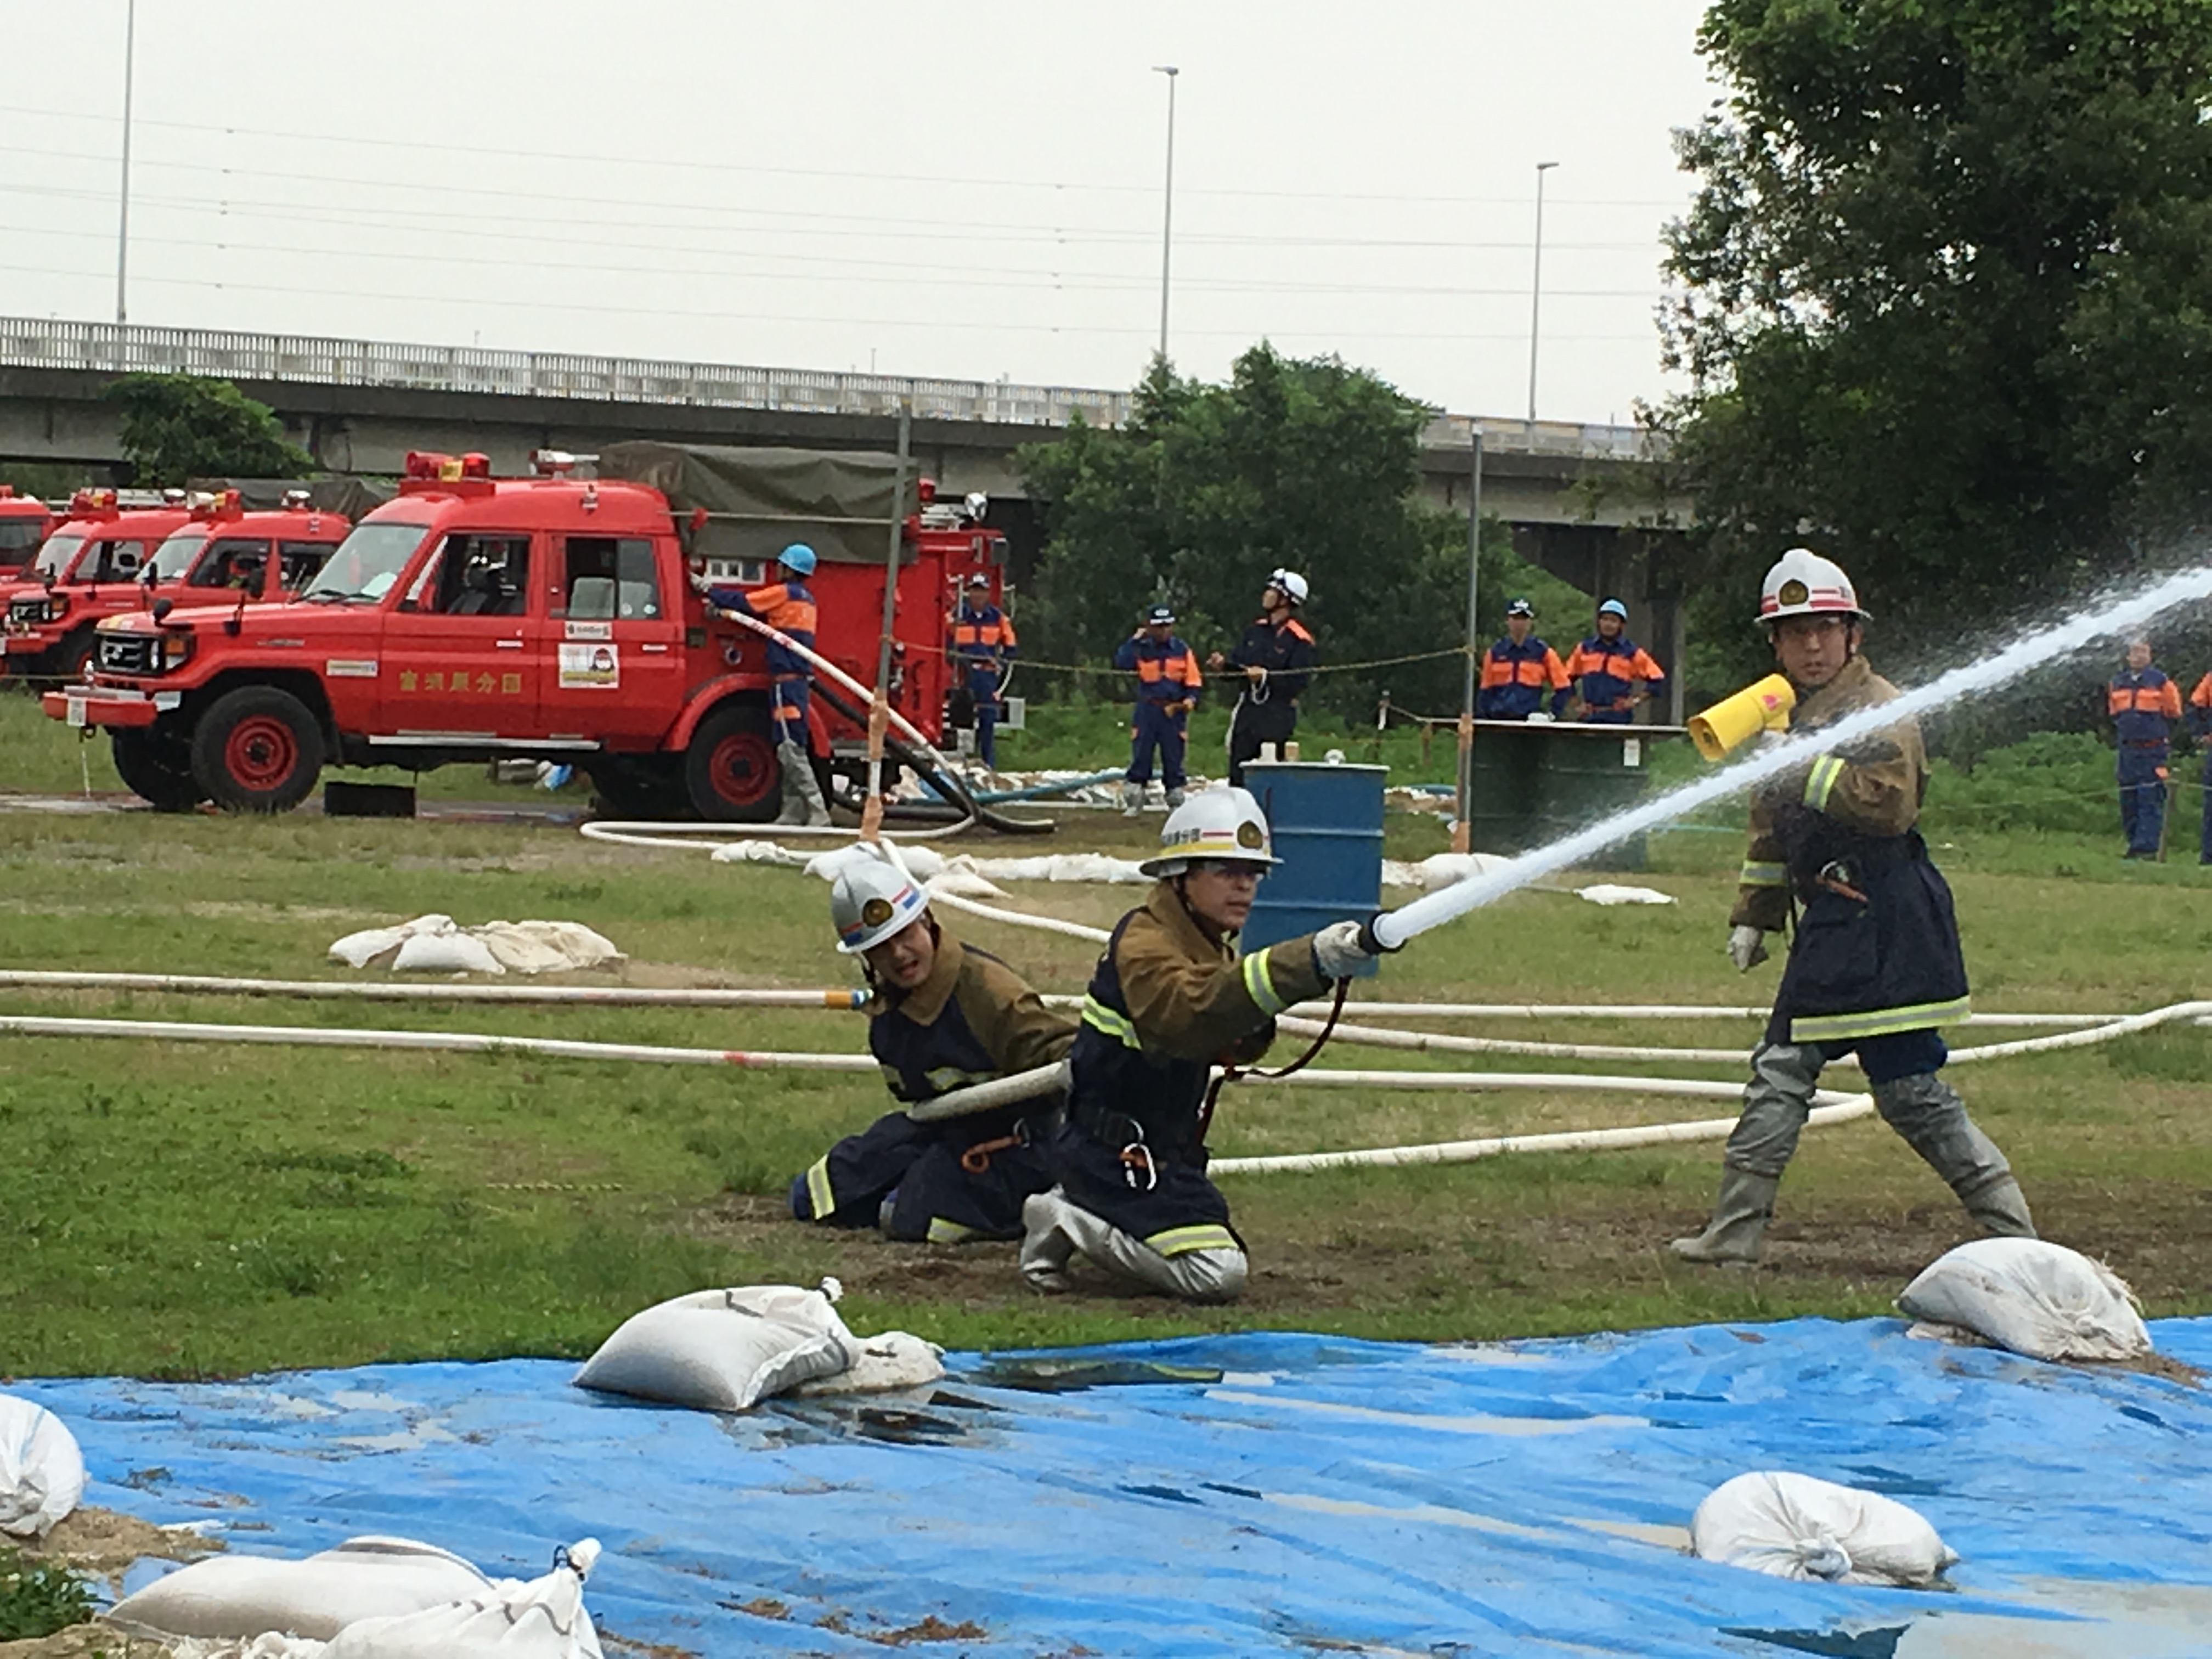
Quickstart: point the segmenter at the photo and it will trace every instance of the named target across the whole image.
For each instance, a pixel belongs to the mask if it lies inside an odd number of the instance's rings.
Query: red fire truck
[[[284,811],[307,795],[324,765],[398,765],[416,770],[499,757],[578,763],[611,809],[624,815],[764,822],[779,810],[780,779],[769,730],[763,639],[710,610],[689,580],[696,573],[742,586],[769,581],[780,549],[802,538],[817,550],[818,651],[864,684],[875,678],[896,462],[888,456],[641,445],[611,449],[593,478],[575,476],[575,458],[541,452],[538,477],[495,480],[483,455],[410,454],[398,497],[367,514],[295,601],[222,611],[166,605],[103,623],[94,683],[45,696],[50,716],[111,733],[126,782],[156,805],[176,809],[206,798],[234,810]],[[976,571],[998,580],[1005,538],[981,523],[980,497],[962,508],[939,505],[925,483],[921,507],[901,521],[891,705],[935,742],[949,680],[941,635],[950,596]],[[864,769],[865,708],[819,678],[811,715],[817,765],[849,799]]]
[[[92,553],[80,554],[78,565],[94,574],[21,588],[9,601],[0,630],[10,668],[18,674],[76,677],[96,654],[97,624],[107,617],[143,610],[166,597],[173,607],[253,603],[288,596],[303,586],[344,538],[351,526],[343,515],[313,510],[307,489],[289,490],[282,510],[248,513],[235,489],[198,495],[185,505],[188,518],[146,556],[137,542],[115,556],[118,569],[137,561],[131,578],[101,580]]]
[[[161,507],[133,507],[121,505],[117,490],[78,490],[70,501],[69,514],[52,528],[22,579],[0,587],[0,644],[4,644],[7,672],[16,676],[78,676],[93,654],[95,623],[100,617],[142,604],[139,574],[165,539],[190,519],[180,490]]]
[[[0,581],[21,576],[54,525],[56,517],[44,501],[34,495],[18,495],[13,485],[0,483]]]

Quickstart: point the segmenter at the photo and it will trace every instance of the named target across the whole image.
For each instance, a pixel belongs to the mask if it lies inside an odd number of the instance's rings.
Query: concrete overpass
[[[98,395],[112,376],[133,371],[185,372],[223,378],[274,410],[287,434],[331,471],[394,475],[409,449],[486,452],[498,471],[521,471],[539,447],[589,452],[623,440],[891,450],[902,403],[913,410],[913,446],[925,471],[953,493],[988,492],[1024,568],[1040,537],[1013,452],[1080,415],[1093,424],[1120,425],[1132,401],[1125,392],[205,331],[0,318],[0,460],[113,468],[123,461],[118,412]],[[1668,535],[1639,526],[1683,521],[1686,503],[1668,499],[1650,436],[1637,428],[1484,418],[1483,508],[1510,525],[1522,555],[1587,591],[1618,592],[1630,603],[1639,629],[1670,668],[1679,653],[1678,586],[1668,568]],[[1440,415],[1423,434],[1424,492],[1439,506],[1467,511],[1475,418]]]

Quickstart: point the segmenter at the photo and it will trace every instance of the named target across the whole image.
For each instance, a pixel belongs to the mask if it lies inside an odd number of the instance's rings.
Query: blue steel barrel
[[[1337,921],[1369,919],[1380,910],[1383,829],[1383,787],[1388,768],[1379,765],[1254,762],[1245,767],[1246,783],[1268,819],[1278,864],[1261,882],[1239,942],[1249,951],[1310,933]],[[1358,970],[1363,977],[1376,974],[1379,963],[1370,960]]]

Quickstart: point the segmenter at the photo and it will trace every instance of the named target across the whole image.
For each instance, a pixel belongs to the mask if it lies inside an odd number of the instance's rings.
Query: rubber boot
[[[1760,1176],[1724,1165],[1719,1193],[1711,1222],[1700,1234],[1673,1240],[1670,1248],[1685,1260],[1707,1265],[1751,1266],[1757,1262],[1765,1226],[1770,1220],[1779,1183],[1778,1177]]]
[[[1052,1294],[1073,1288],[1066,1270],[1073,1254],[1078,1251],[1115,1277],[1192,1302],[1220,1303],[1234,1299],[1243,1289],[1249,1271],[1243,1251],[1228,1248],[1188,1251],[1170,1257],[1068,1200],[1057,1189],[1026,1199],[1024,1207],[1025,1235],[1021,1254],[1021,1270],[1032,1286]]]
[[[1182,805],[1185,802],[1187,791],[1181,787],[1169,788],[1165,793],[1165,805],[1170,811]]]
[[[1134,817],[1139,815],[1145,795],[1145,785],[1124,781],[1121,793],[1123,817]]]
[[[1880,1114],[1954,1191],[1966,1211],[1988,1231],[2000,1236],[2037,1237],[2026,1200],[2002,1152],[1971,1120],[1959,1095],[1935,1073],[1916,1074],[1876,1085],[1872,1091]]]
[[[777,744],[776,751],[781,774],[782,807],[775,823],[817,828],[830,826],[831,818],[807,753],[796,744],[788,740]]]

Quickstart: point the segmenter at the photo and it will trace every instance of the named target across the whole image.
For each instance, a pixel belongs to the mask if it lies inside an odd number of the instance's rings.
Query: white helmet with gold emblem
[[[1859,604],[1850,580],[1838,564],[1803,547],[1790,549],[1767,572],[1761,590],[1759,623],[1769,626],[1785,617],[1803,615],[1842,615],[1864,620],[1868,614]]]
[[[838,933],[838,951],[848,955],[859,955],[899,933],[927,911],[927,896],[911,878],[887,862],[855,860],[836,876],[831,896],[832,917]]]
[[[1266,817],[1250,792],[1229,785],[1194,793],[1168,816],[1160,835],[1164,853],[1139,865],[1142,873],[1157,878],[1184,874],[1194,862],[1204,860],[1234,862],[1265,868],[1280,862],[1272,854],[1272,839]]]

